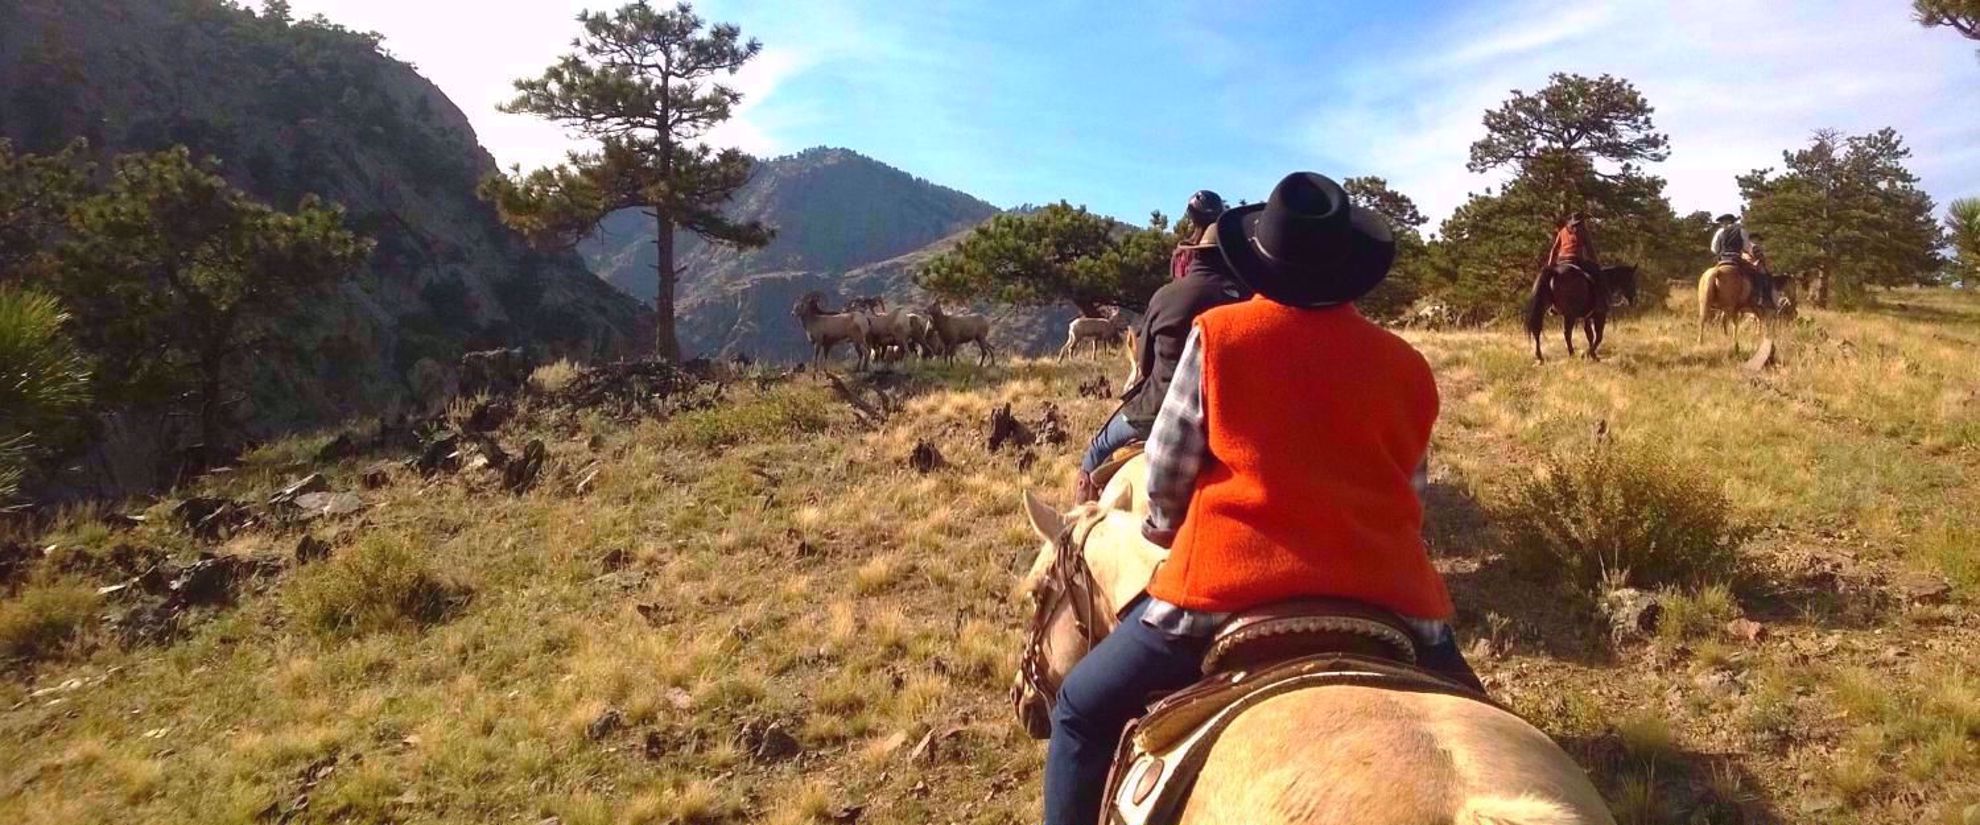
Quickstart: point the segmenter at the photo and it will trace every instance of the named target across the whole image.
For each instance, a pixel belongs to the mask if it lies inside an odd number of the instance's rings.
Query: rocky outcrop
[[[231,182],[284,209],[311,192],[345,206],[348,225],[378,242],[369,265],[291,325],[296,351],[257,358],[251,421],[263,430],[336,419],[399,405],[410,397],[414,366],[424,360],[452,364],[466,350],[520,345],[550,356],[625,352],[636,333],[638,305],[591,276],[575,254],[532,251],[474,193],[479,179],[496,168],[463,114],[411,66],[392,58],[377,38],[328,24],[261,17],[215,0],[16,0],[0,6],[0,133],[28,152],[50,151],[77,137],[88,138],[99,158],[178,145],[220,160]]]

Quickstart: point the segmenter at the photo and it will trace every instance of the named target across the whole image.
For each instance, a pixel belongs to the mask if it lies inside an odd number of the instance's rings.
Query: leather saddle
[[[1275,604],[1234,616],[1217,634],[1204,658],[1205,679],[1158,702],[1124,734],[1107,787],[1105,820],[1110,825],[1166,825],[1177,821],[1200,769],[1224,729],[1244,710],[1284,693],[1336,685],[1355,685],[1448,694],[1489,702],[1488,697],[1417,666],[1415,635],[1400,618],[1381,610],[1342,600],[1312,599]]]
[[[1129,461],[1145,452],[1146,444],[1142,441],[1132,441],[1111,453],[1106,461],[1094,470],[1091,477],[1096,489],[1104,487]]]

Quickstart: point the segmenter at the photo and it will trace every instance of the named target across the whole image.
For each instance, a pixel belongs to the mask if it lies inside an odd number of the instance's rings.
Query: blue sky
[[[1611,73],[1632,79],[1657,109],[1656,124],[1672,138],[1672,159],[1657,166],[1679,211],[1735,209],[1734,174],[1769,165],[1820,126],[1856,133],[1894,125],[1914,149],[1913,169],[1939,202],[1980,193],[1980,63],[1973,44],[1947,29],[1923,30],[1898,0],[1625,0],[1574,7],[1558,2],[1089,2],[1083,3],[706,0],[695,7],[710,20],[734,22],[765,43],[765,53],[734,81],[748,96],[737,120],[710,135],[710,141],[773,156],[816,145],[844,146],[1002,206],[1066,199],[1135,221],[1157,208],[1174,215],[1190,191],[1208,186],[1232,198],[1259,199],[1288,170],[1383,175],[1437,219],[1496,179],[1464,170],[1468,145],[1482,134],[1481,115],[1517,89],[1535,90],[1551,72]],[[514,78],[537,72],[566,47],[576,10],[605,3],[556,0],[501,5],[452,0],[295,0],[297,9],[384,34],[393,53],[416,64],[467,111],[483,141],[503,163],[548,163],[572,144],[543,123],[493,112]]]

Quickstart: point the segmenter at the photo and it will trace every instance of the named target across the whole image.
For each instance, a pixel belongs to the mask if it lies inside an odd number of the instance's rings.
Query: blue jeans
[[[1141,622],[1149,603],[1145,595],[1129,608],[1120,625],[1071,670],[1061,688],[1051,715],[1052,728],[1044,775],[1045,825],[1091,825],[1099,820],[1106,777],[1127,724],[1142,713],[1152,697],[1185,688],[1201,679],[1200,664],[1211,639],[1170,636]],[[1484,692],[1484,688],[1458,648],[1454,636],[1447,632],[1442,639],[1418,649],[1418,665]]]
[[[1149,603],[1145,597],[1131,607],[1118,626],[1069,672],[1051,714],[1052,731],[1048,748],[1044,780],[1046,825],[1092,825],[1098,821],[1106,776],[1126,725],[1144,711],[1150,696],[1179,690],[1201,679],[1200,665],[1210,639],[1171,637],[1142,623],[1141,618]]]
[[[1147,433],[1127,421],[1122,413],[1116,412],[1103,426],[1091,442],[1080,463],[1080,471],[1091,473],[1107,460],[1113,452],[1136,440],[1146,440]]]

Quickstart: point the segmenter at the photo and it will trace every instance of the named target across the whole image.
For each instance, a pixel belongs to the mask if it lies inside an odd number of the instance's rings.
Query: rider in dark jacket
[[[1738,272],[1749,280],[1755,305],[1762,308],[1772,308],[1775,304],[1770,273],[1763,272],[1753,257],[1753,248],[1746,232],[1737,217],[1731,214],[1723,214],[1715,220],[1720,227],[1711,238],[1711,250],[1719,263],[1732,265]]]
[[[1099,493],[1090,476],[1114,451],[1134,441],[1145,441],[1165,396],[1193,322],[1206,309],[1248,298],[1249,292],[1231,273],[1227,263],[1216,248],[1218,240],[1214,223],[1206,223],[1207,230],[1193,249],[1185,276],[1161,287],[1152,297],[1137,336],[1139,350],[1135,356],[1141,378],[1123,392],[1123,404],[1094,437],[1082,459],[1076,483],[1076,499],[1081,502],[1094,500]]]

